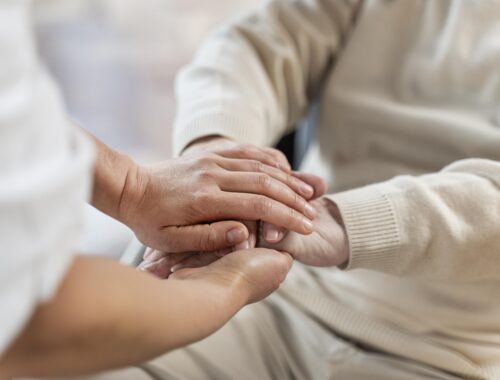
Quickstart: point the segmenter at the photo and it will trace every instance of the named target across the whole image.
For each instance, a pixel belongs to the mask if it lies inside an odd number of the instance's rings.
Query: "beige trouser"
[[[459,379],[454,376],[420,364],[387,354],[368,349],[335,334],[333,330],[323,325],[312,316],[305,313],[286,299],[282,294],[276,293],[264,301],[247,307],[234,317],[227,325],[207,339],[183,349],[177,350],[140,366],[101,374],[85,378],[85,380],[150,380],[154,379],[167,380],[272,380],[290,379],[305,380],[352,380]],[[318,285],[308,276],[308,272],[301,266],[296,266],[286,283],[286,287],[295,286],[313,288]]]

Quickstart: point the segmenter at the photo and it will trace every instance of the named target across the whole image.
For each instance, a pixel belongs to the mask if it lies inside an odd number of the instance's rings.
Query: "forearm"
[[[174,133],[175,151],[177,155],[188,144],[199,137],[216,134],[232,138],[238,141],[258,145],[272,145],[303,116],[310,100],[317,94],[324,76],[348,31],[357,4],[335,1],[287,1],[273,0],[260,7],[248,17],[240,19],[236,23],[220,28],[210,36],[191,65],[182,71],[177,82],[178,113]]]
[[[78,258],[74,264],[53,301],[38,308],[25,330],[0,362],[0,378],[10,378],[14,376],[59,376],[77,374],[138,363],[170,350],[203,338],[221,326],[243,305],[243,301],[231,286],[224,287],[194,279],[161,281],[151,276],[104,259],[88,258]]]
[[[398,275],[421,276],[433,279],[452,281],[469,281],[498,278],[500,271],[500,259],[498,253],[500,242],[500,162],[476,159],[460,161],[446,168],[442,172],[418,177],[404,176],[376,185],[331,196],[332,200],[339,206],[349,239],[350,255],[348,269],[363,268],[379,270]]]

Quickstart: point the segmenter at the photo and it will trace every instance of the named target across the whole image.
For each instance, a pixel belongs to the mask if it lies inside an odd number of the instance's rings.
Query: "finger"
[[[216,220],[232,219],[255,220],[263,220],[294,231],[303,234],[310,234],[313,230],[313,225],[312,221],[292,208],[265,196],[252,194],[220,192],[212,198],[211,213],[212,217]]]
[[[158,250],[150,248],[147,248],[144,254],[143,259],[145,261],[151,262],[156,261],[163,257],[167,255],[165,252]]]
[[[281,182],[306,199],[310,199],[314,193],[314,188],[310,185],[299,178],[288,173],[268,165],[266,165],[259,161],[254,160],[234,159],[222,159],[217,162],[221,168],[234,172],[251,172],[265,174]]]
[[[269,223],[263,223],[262,228],[262,235],[265,241],[270,244],[276,244],[283,240],[287,233],[287,230]]]
[[[171,272],[171,268],[177,264],[181,262],[188,257],[192,256],[195,253],[191,252],[172,254],[168,254],[161,252],[164,255],[155,260],[151,260],[151,259],[143,261],[138,267],[138,269],[151,273],[159,277],[163,278],[167,278]]]
[[[289,172],[292,170],[291,166],[286,155],[282,152],[280,150],[268,147],[261,147],[260,149],[264,150],[267,153],[273,156],[279,163],[281,168],[286,171]]]
[[[148,247],[146,247],[143,257],[143,260],[145,260],[150,256],[152,256],[150,255],[154,253],[152,252],[156,252],[156,250],[152,248]]]
[[[261,148],[247,144],[242,144],[233,148],[217,151],[217,154],[223,157],[237,159],[246,159],[255,160],[267,165],[289,172],[291,169],[287,159],[280,152],[270,148]]]
[[[171,266],[167,264],[168,259],[164,258],[159,259],[159,260],[151,262],[144,262],[139,265],[138,269],[152,274],[158,277],[163,278],[168,278],[171,272]]]
[[[238,250],[242,250],[246,249],[255,248],[257,244],[258,228],[259,223],[254,221],[243,221],[249,232],[249,238],[243,242],[234,246],[234,251]]]
[[[264,195],[288,206],[302,213],[311,219],[316,218],[316,211],[307,201],[292,190],[286,185],[267,174],[262,173],[225,172],[231,174],[221,175],[218,183],[221,190],[229,192],[240,192],[258,194]]]
[[[189,226],[173,226],[165,227],[162,231],[162,241],[158,244],[163,251],[174,253],[192,251],[214,251],[226,248],[231,247],[248,239],[248,231],[243,223],[233,221],[224,221],[208,224],[201,224]],[[232,219],[230,218],[216,218],[219,219]]]
[[[206,266],[221,258],[219,254],[215,252],[210,253],[197,254],[187,258],[181,262],[172,267],[171,270],[174,273],[179,270],[187,268],[197,268]]]
[[[311,186],[314,190],[314,194],[312,195],[311,199],[315,199],[325,194],[327,189],[326,181],[322,178],[313,174],[293,171],[292,175],[297,178]]]

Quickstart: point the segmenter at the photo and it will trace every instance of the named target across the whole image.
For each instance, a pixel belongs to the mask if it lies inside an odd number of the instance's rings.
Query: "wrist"
[[[336,240],[338,245],[337,249],[337,253],[340,260],[337,266],[344,269],[347,265],[349,258],[349,249],[348,238],[346,228],[339,208],[335,202],[328,198],[324,197],[323,202],[326,208],[333,220],[337,224],[337,228],[340,232],[339,236]]]
[[[229,143],[234,143],[234,140],[224,136],[220,135],[209,135],[195,140],[188,144],[181,154],[182,155],[200,151],[206,151],[210,150],[214,146],[218,146],[225,145]]]
[[[93,194],[92,199],[92,205],[101,211],[112,217],[121,221],[121,211],[124,195],[130,193],[132,175],[137,171],[137,165],[131,158],[108,147],[97,139],[93,138],[97,150],[97,154],[95,166]]]
[[[149,171],[146,167],[140,166],[131,160],[128,164],[126,172],[123,177],[121,189],[117,207],[116,219],[132,228],[132,221],[138,219],[136,215],[140,205],[144,199],[150,176]]]

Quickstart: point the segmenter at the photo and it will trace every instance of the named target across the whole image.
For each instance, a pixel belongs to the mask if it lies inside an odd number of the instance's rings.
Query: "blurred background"
[[[235,17],[258,5],[256,1],[244,0],[70,0],[37,0],[34,15],[40,55],[62,90],[70,116],[111,147],[127,153],[140,162],[146,163],[171,157],[171,128],[175,113],[173,85],[177,71],[190,60],[209,30],[221,22]],[[125,227],[89,207],[87,211],[88,227],[82,239],[79,249],[88,254],[103,254],[119,257],[132,237],[132,233]]]

